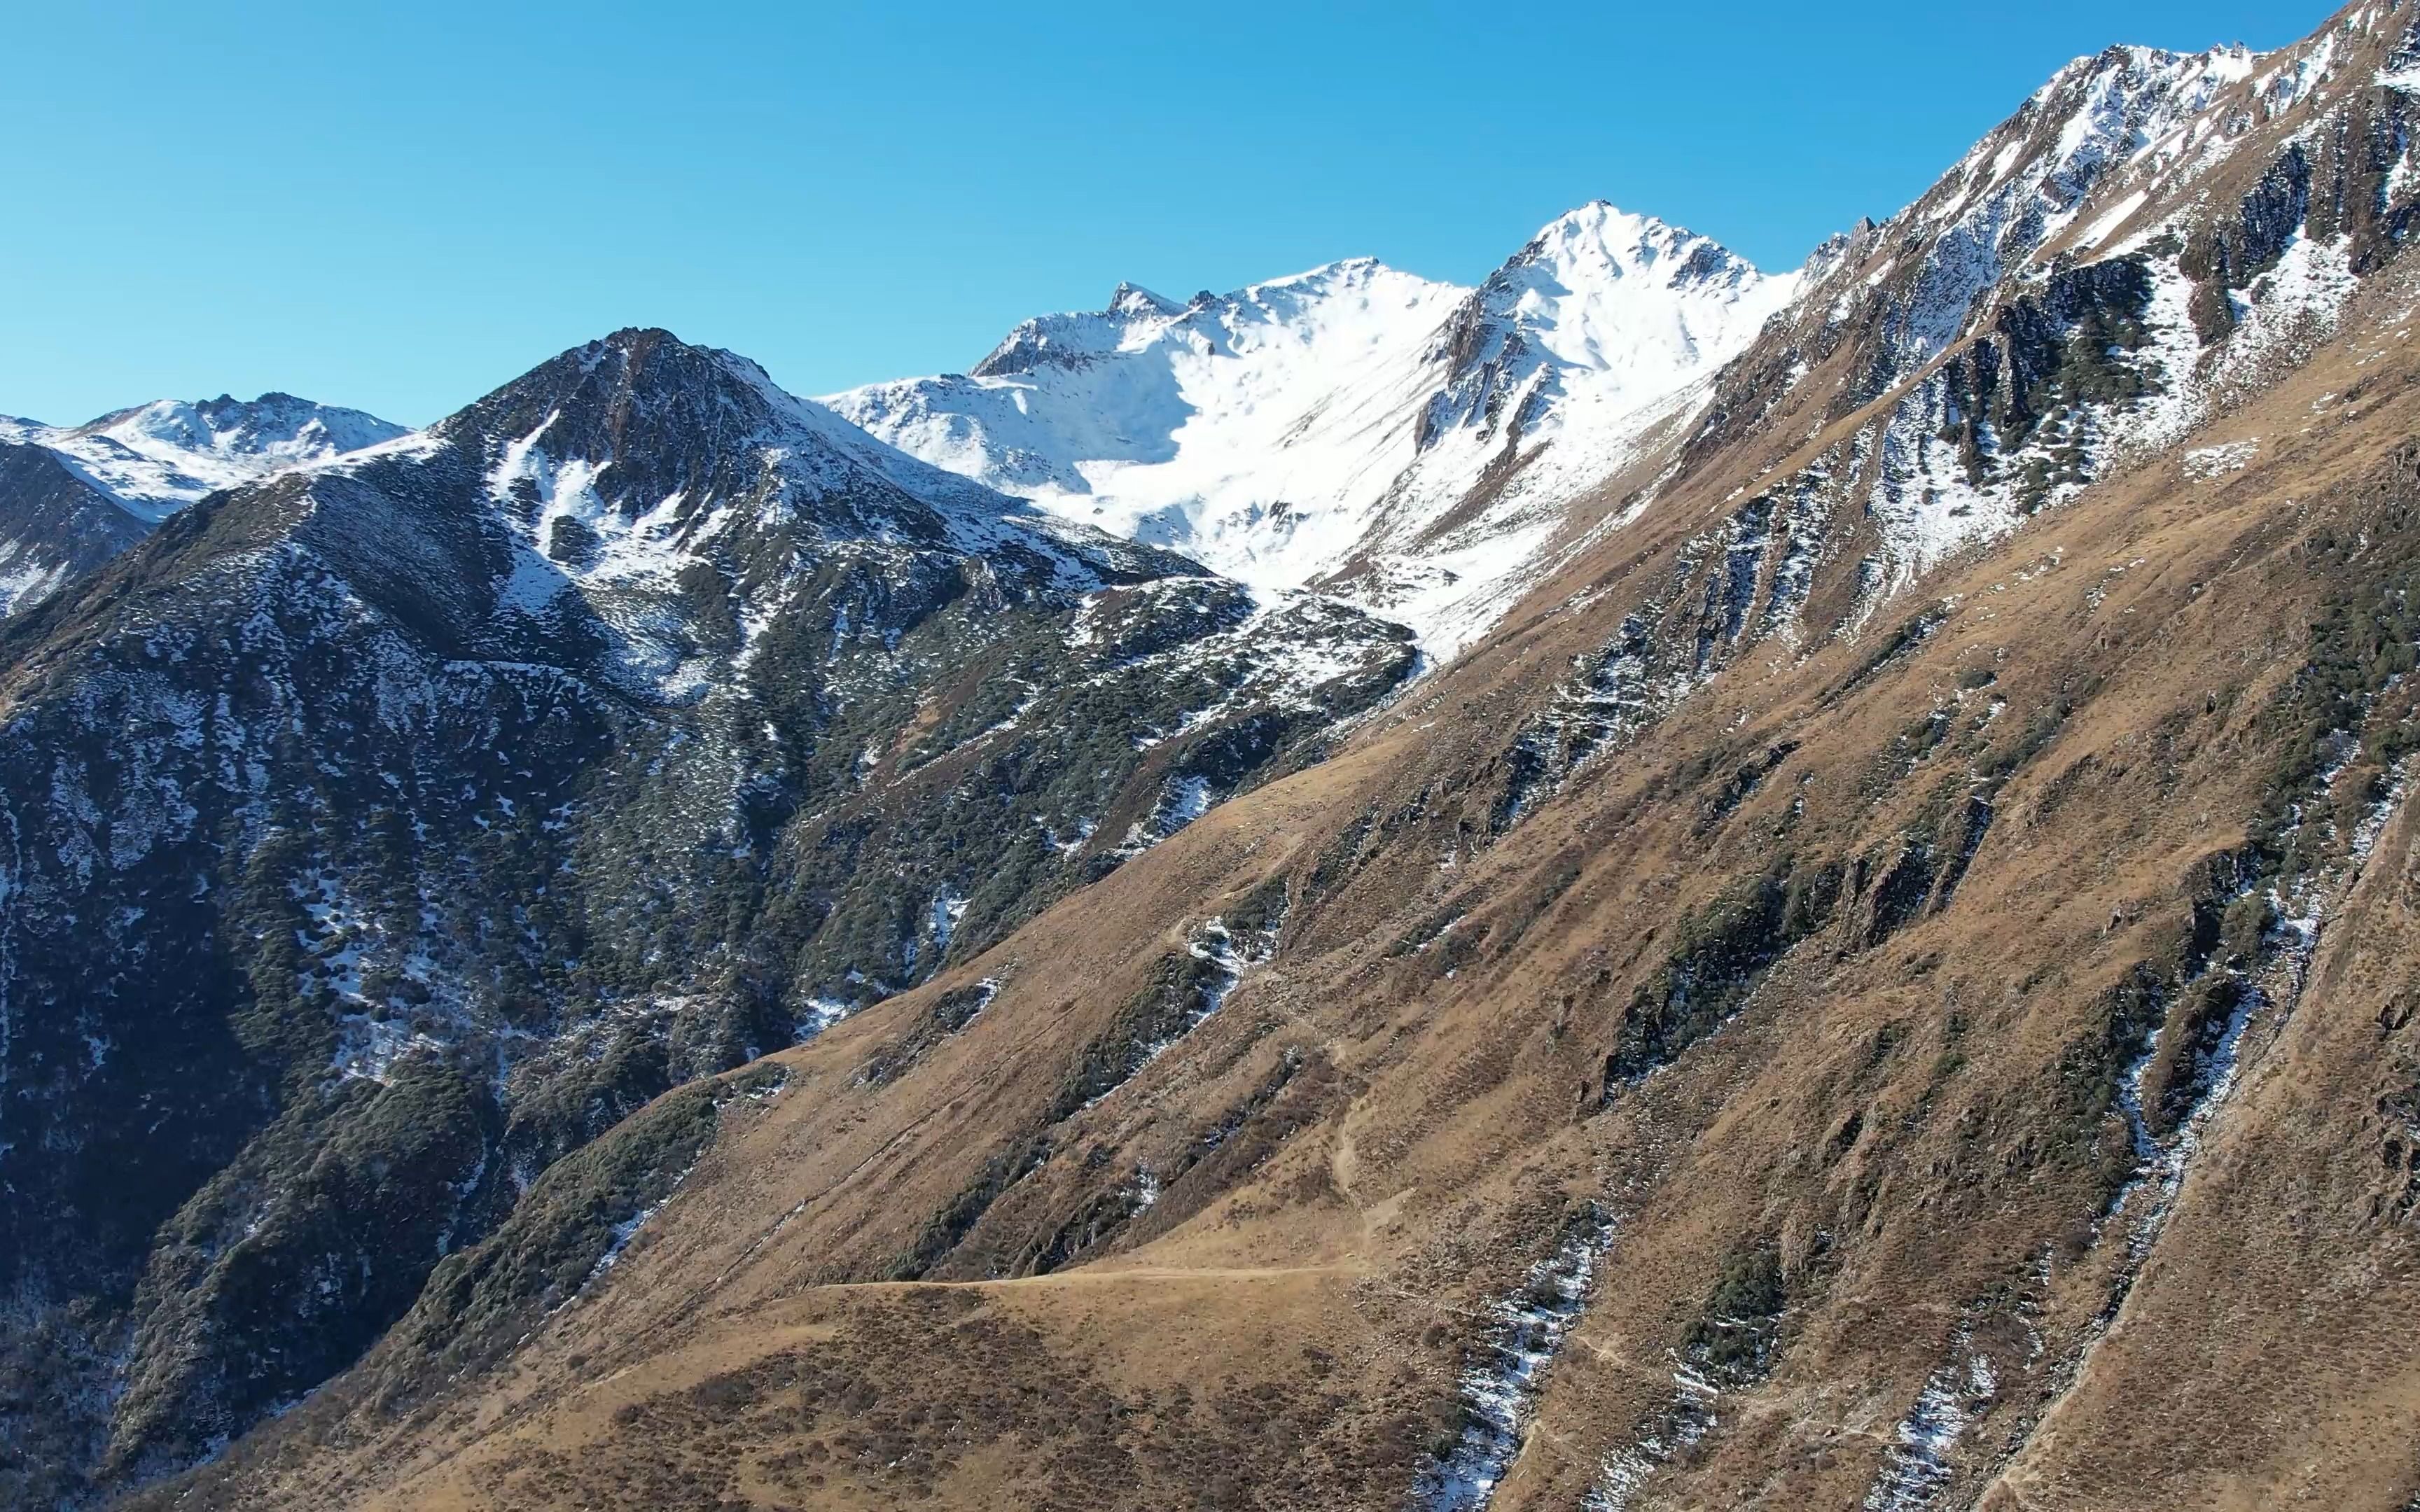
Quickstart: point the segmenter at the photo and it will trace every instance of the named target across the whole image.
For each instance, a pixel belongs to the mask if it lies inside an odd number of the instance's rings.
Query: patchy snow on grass
[[[1703,1441],[1720,1423],[1714,1410],[1721,1395],[1718,1387],[1683,1365],[1672,1372],[1674,1393],[1651,1427],[1605,1457],[1595,1482],[1580,1502],[1581,1512],[1632,1512],[1654,1474]]]
[[[1599,1261],[1612,1242],[1613,1223],[1600,1215],[1568,1234],[1554,1252],[1533,1266],[1522,1289],[1491,1304],[1479,1363],[1466,1372],[1460,1384],[1465,1424],[1455,1446],[1423,1473],[1417,1495],[1427,1512],[1477,1512],[1488,1506],[1524,1446],[1544,1379],[1585,1310]]]
[[[2258,438],[2241,440],[2188,450],[2182,455],[2182,468],[2187,477],[2207,480],[2243,471],[2257,456],[2260,447]]]
[[[1881,1472],[1861,1504],[1864,1512],[1919,1512],[1931,1506],[1955,1474],[1950,1458],[1978,1412],[1990,1404],[1997,1393],[1997,1374],[1989,1358],[1972,1348],[1970,1330],[1962,1327],[1955,1338],[1950,1360],[1925,1383],[1909,1412],[1898,1426]]]

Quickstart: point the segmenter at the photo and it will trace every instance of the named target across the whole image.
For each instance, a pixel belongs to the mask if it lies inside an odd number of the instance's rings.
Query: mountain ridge
[[[108,560],[171,515],[218,489],[252,482],[289,467],[307,466],[351,450],[394,440],[406,431],[363,412],[320,405],[275,391],[253,400],[155,401],[116,410],[78,426],[63,427],[0,416],[0,445],[41,451],[75,480],[73,507],[65,507],[60,486],[27,462],[14,470],[15,486],[0,485],[0,619]]]
[[[1490,460],[1350,538],[1364,558],[1519,542],[1481,625],[1431,664],[1351,593],[1277,595],[1143,544],[956,530],[1047,513],[850,439],[808,455],[826,411],[784,409],[727,357],[632,331],[564,355],[432,439],[216,499],[0,632],[0,755],[17,909],[0,978],[21,1069],[56,1099],[147,1053],[72,969],[149,907],[164,950],[200,898],[181,865],[131,892],[116,858],[252,792],[307,792],[251,846],[221,938],[256,943],[253,1062],[302,1087],[172,1203],[105,1333],[61,1307],[0,1336],[15,1374],[69,1412],[8,1420],[9,1444],[70,1443],[139,1506],[1194,1505],[1508,1512],[1770,1501],[1900,1511],[2409,1502],[2420,1380],[2398,1330],[2414,1294],[2419,687],[2420,364],[2410,356],[2419,34],[2407,7],[2359,4],[2278,54],[2105,53],[2064,69],[1901,213],[1823,244],[1776,312],[1715,305],[1737,358],[1639,399],[1563,274],[1459,294],[1425,336],[1469,382],[1439,433]],[[1217,348],[1270,306],[1123,294],[1016,357],[1035,373],[1113,374],[1129,321]],[[357,1214],[378,1201],[442,1254],[287,1334],[280,1304],[374,1253]],[[426,527],[462,564],[383,561],[391,588],[288,569],[297,550],[368,549],[399,532],[294,532],[383,509]],[[1541,255],[1637,283],[1641,240],[1606,211]],[[211,640],[272,609],[290,656],[265,684],[233,682]],[[419,825],[464,858],[442,878],[395,858]],[[1725,269],[1666,227],[1651,267]],[[176,737],[225,684],[254,702]],[[504,602],[525,568],[548,588],[539,615]],[[1593,381],[1619,435],[1577,424]],[[623,379],[660,357],[668,392]]]
[[[1268,588],[1325,587],[1414,625],[1435,654],[1449,655],[1486,626],[1494,606],[1509,602],[1546,532],[1541,517],[1611,471],[1637,414],[1684,387],[1686,375],[1716,366],[1792,285],[1763,276],[1711,241],[1597,202],[1555,221],[1476,291],[1419,280],[1371,258],[1352,258],[1182,305],[1121,285],[1107,311],[1040,316],[1023,323],[966,377],[898,380],[829,396],[839,411],[907,449],[1075,517],[1104,517],[1115,531],[1193,552],[1218,569]],[[1531,499],[1465,511],[1491,477],[1496,491],[1556,434],[1561,410],[1578,406],[1594,444]]]
[[[777,388],[751,362],[635,329],[567,351],[423,431],[205,498],[102,566],[0,625],[0,807],[10,840],[0,925],[0,1168],[7,1283],[25,1304],[0,1323],[0,1357],[59,1407],[0,1426],[0,1482],[9,1499],[73,1500],[178,1469],[320,1382],[401,1316],[441,1260],[504,1223],[523,1186],[659,1093],[824,1030],[1164,841],[1218,801],[1301,759],[1407,676],[1414,656],[1397,628],[1305,595],[1268,604],[1183,559],[1060,521],[901,455]],[[177,1155],[146,1163],[116,1110],[131,1099]],[[106,1358],[56,1348],[63,1329],[107,1346]]]

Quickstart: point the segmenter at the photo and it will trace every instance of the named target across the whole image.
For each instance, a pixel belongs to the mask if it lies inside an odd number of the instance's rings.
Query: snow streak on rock
[[[2071,224],[2089,193],[2118,171],[2149,156],[2167,166],[2180,152],[2204,147],[2215,126],[2201,116],[2220,91],[2250,75],[2260,56],[2239,47],[2185,54],[2141,47],[2116,47],[2061,69],[2009,121],[1979,142],[1933,191],[1892,223],[1931,233],[1912,296],[1892,325],[1893,345],[1903,375],[1947,348],[1965,327],[1976,300],[2015,273],[2031,255]]]
[[[1465,1424],[1456,1446],[1422,1476],[1419,1503],[1430,1512],[1473,1512],[1487,1507],[1522,1450],[1544,1377],[1586,1307],[1596,1269],[1613,1236],[1612,1221],[1597,1214],[1567,1234],[1553,1253],[1533,1267],[1522,1290],[1492,1304],[1492,1321],[1481,1342],[1481,1362],[1464,1374],[1461,1390]]]
[[[2163,1232],[2215,1116],[2227,1100],[2242,1070],[2241,1056],[2247,1032],[2256,1021],[2281,1022],[2297,1011],[2330,910],[2360,878],[2374,846],[2410,794],[2412,774],[2409,759],[2387,771],[2382,791],[2366,804],[2349,833],[2337,838],[2324,817],[2313,832],[2309,814],[2320,810],[2359,748],[2351,732],[2336,733],[2340,757],[2319,775],[2281,841],[2290,845],[2299,832],[2319,845],[2341,840],[2335,860],[2280,887],[2261,877],[2246,877],[2225,903],[2263,895],[2267,919],[2254,960],[2242,966],[2203,963],[2183,984],[2187,990],[2213,974],[2225,973],[2236,991],[2215,1040],[2194,1049],[2183,1108],[2164,1136],[2154,1130],[2143,1094],[2161,1042],[2164,1015],[2153,1015],[2135,1057],[2119,1074],[2118,1103],[2136,1155],[2136,1167],[2094,1225],[2096,1246],[2116,1227],[2125,1241],[2105,1304],[2079,1346],[2057,1369],[2053,1401],[2071,1388],[2094,1351],[2114,1327]]]
[[[1997,1373],[1988,1357],[1971,1348],[1971,1332],[1962,1327],[1955,1338],[1950,1361],[1928,1380],[1907,1415],[1898,1425],[1894,1442],[1886,1452],[1884,1469],[1861,1504],[1865,1512],[1918,1512],[1932,1505],[1952,1477],[1951,1455],[1978,1412],[1996,1396]]]
[[[1507,774],[1492,821],[1498,834],[1537,808],[1590,762],[1628,744],[1733,661],[1744,648],[1771,636],[1792,638],[1829,516],[1820,489],[1802,478],[1740,503],[1718,528],[1685,544],[1666,588],[1628,616],[1601,652],[1574,659],[1573,673],[1523,726],[1507,754]]]
[[[1274,924],[1238,935],[1219,918],[1213,917],[1195,928],[1188,936],[1187,949],[1191,958],[1207,964],[1214,969],[1196,986],[1191,1007],[1169,1035],[1145,1046],[1140,1064],[1148,1065],[1206,1021],[1223,1006],[1250,968],[1266,963],[1275,955],[1279,928]]]

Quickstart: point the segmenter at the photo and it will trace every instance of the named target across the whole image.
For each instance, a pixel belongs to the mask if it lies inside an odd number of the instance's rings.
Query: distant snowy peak
[[[1436,380],[1432,359],[1442,325],[1468,291],[1357,257],[1184,304],[1125,284],[1103,311],[1047,316],[1025,321],[970,374],[897,380],[831,396],[825,401],[847,419],[915,455],[1126,538],[1179,550],[1260,587],[1294,587],[1314,580],[1349,555],[1371,508],[1411,458],[1411,423]]]
[[[362,412],[271,393],[256,399],[163,400],[110,413],[82,425],[67,427],[0,416],[0,618],[25,607],[136,543],[163,519],[211,492],[253,483],[291,468],[314,465],[410,434],[403,428]]]
[[[319,404],[273,391],[249,402],[227,396],[195,402],[163,400],[122,410],[79,428],[83,434],[107,435],[134,450],[160,456],[197,454],[269,458],[285,464],[304,463],[393,440],[407,432],[404,428],[359,410]]]
[[[1171,340],[1200,350],[1232,350],[1239,327],[1282,324],[1323,300],[1354,295],[1392,282],[1425,290],[1450,288],[1400,272],[1367,257],[1344,260],[1218,297],[1205,289],[1182,304],[1133,283],[1120,283],[1103,310],[1052,314],[1024,320],[970,371],[978,378],[1006,378],[1083,366],[1114,354],[1144,351]]]
[[[1712,287],[1742,290],[1761,283],[1764,276],[1751,264],[1712,239],[1652,217],[1627,212],[1600,199],[1559,217],[1512,257],[1490,283],[1519,284],[1530,270],[1603,289],[1625,281],[1677,291]]]
[[[1414,626],[1435,652],[1455,650],[1506,607],[1522,570],[1559,525],[1560,505],[1612,473],[1645,424],[1745,346],[1798,285],[1796,276],[1769,277],[1707,238],[1597,202],[1553,222],[1476,290],[1420,278],[1363,256],[1181,304],[1132,284],[1120,285],[1105,308],[1024,321],[970,373],[877,384],[827,399],[841,414],[910,454],[1127,538],[1180,550],[1258,588],[1345,588]],[[1558,435],[1566,440],[1474,520],[1460,509],[1516,450],[1527,465]]]
[[[1363,257],[1219,295],[1202,294],[1182,305],[1130,284],[1121,285],[1105,310],[1045,316],[1024,321],[970,374],[892,380],[830,396],[824,401],[855,424],[927,461],[1119,532],[1194,548],[1204,514],[1233,490],[1238,469],[1254,475],[1273,468],[1288,480],[1275,499],[1310,503],[1326,483],[1297,477],[1289,466],[1338,442],[1328,420],[1361,430],[1371,425],[1368,404],[1400,405],[1407,394],[1336,403],[1381,375],[1388,381],[1417,373],[1463,288],[1419,278]]]
[[[358,410],[318,404],[278,392],[245,402],[227,395],[201,401],[162,400],[123,409],[74,427],[54,427],[23,421],[0,420],[0,439],[40,446],[61,456],[75,471],[149,524],[216,490],[247,484],[289,468],[309,465],[406,435],[408,429]]]
[[[1130,282],[1120,283],[1102,311],[1052,314],[1024,320],[971,371],[974,377],[991,378],[1031,373],[1052,367],[1078,366],[1111,353],[1148,344],[1190,308]],[[1197,296],[1196,305],[1208,302],[1210,295]]]
[[[1712,239],[1597,200],[1552,222],[1469,296],[1446,331],[1439,355],[1450,375],[1422,417],[1423,448],[1459,425],[1511,439],[1530,431],[1556,403],[1582,386],[1598,407],[1649,405],[1745,348],[1769,316],[1787,303],[1799,285],[1796,274],[1768,275]]]
[[[1174,316],[1183,312],[1184,306],[1130,282],[1122,282],[1114,291],[1106,308],[1109,315],[1140,317]]]

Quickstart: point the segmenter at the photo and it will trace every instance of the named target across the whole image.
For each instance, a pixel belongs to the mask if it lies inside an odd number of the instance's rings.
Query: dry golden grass
[[[485,1376],[441,1383],[398,1415],[341,1382],[168,1494],[196,1507],[1389,1507],[1404,1504],[1424,1453],[1455,1431],[1462,1352],[1584,1201],[1616,1218],[1613,1246],[1496,1508],[1572,1508],[1614,1455],[1671,1420],[1676,1357],[1738,1256],[1771,1255],[1784,1291],[1769,1368],[1735,1381],[1700,1443],[1664,1455],[1644,1505],[1857,1505],[1929,1378],[1980,1358],[1997,1381],[1959,1442],[1943,1504],[2040,1509],[2399,1505],[2420,1487],[2420,1359],[2402,1322],[2418,1309],[2420,822],[2400,811],[2365,865],[2332,874],[2308,980],[2249,1021],[2237,1078],[2138,1268],[2126,1238],[2149,1202],[2111,1096],[2112,995],[2185,936],[2198,868],[2245,839],[2290,735],[2278,719],[2327,602],[2420,573],[2420,367],[2399,332],[2409,281],[2381,277],[2338,340],[2194,441],[2261,440],[2248,470],[2208,480],[2161,457],[1939,570],[1885,613],[1950,605],[1936,632],[1858,681],[1877,635],[1801,654],[1768,641],[1497,839],[1487,825],[1513,729],[1787,446],[1799,412],[1684,478],[1646,517],[1584,549],[1497,633],[1321,765],[1230,803],[953,974],[783,1054],[785,1090],[725,1111],[723,1136],[609,1274]],[[1642,1081],[1606,1086],[1629,1006],[1727,888],[1861,857],[1875,863],[1711,1032]],[[1277,877],[1290,887],[1286,945],[1196,1031],[1098,1104],[1049,1120],[1072,1065],[1195,927]],[[1876,874],[1907,835],[1976,789],[1980,762],[2021,746],[1971,867],[1939,904],[1885,919]],[[1040,1136],[1044,1152],[976,1212],[922,1280],[885,1281],[1001,1151]],[[979,1016],[883,1079],[860,1074],[944,994],[987,976],[1002,987]],[[1145,1165],[1169,1176],[1154,1205],[1085,1228]],[[1733,771],[1789,747],[1751,793],[1724,795]]]

